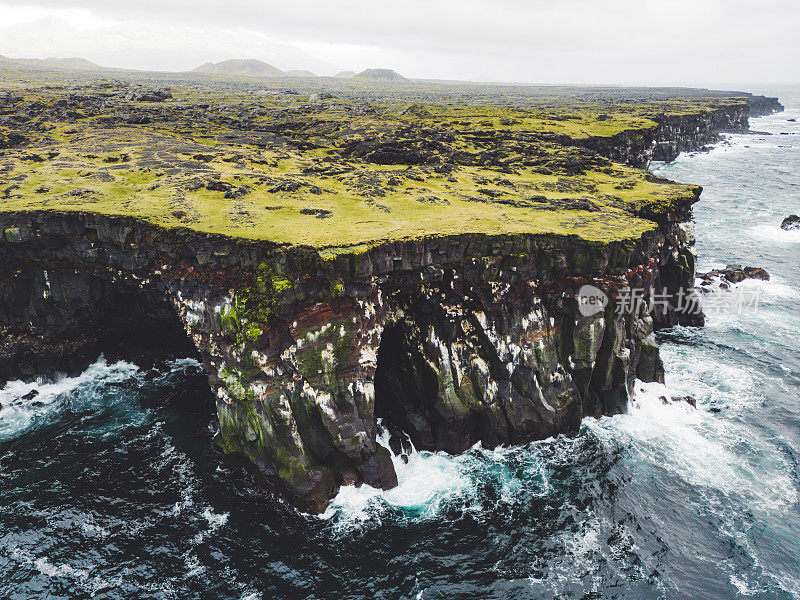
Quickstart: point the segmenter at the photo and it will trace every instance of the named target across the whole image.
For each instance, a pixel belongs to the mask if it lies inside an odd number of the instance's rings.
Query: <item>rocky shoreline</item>
[[[745,103],[735,103],[710,111],[695,114],[658,116],[652,116],[657,126],[642,129],[625,131],[609,138],[601,137],[593,137],[575,142],[612,159],[643,169],[647,169],[651,161],[669,162],[675,160],[681,152],[699,151],[720,140],[720,135],[725,132],[745,132],[749,130],[749,117],[761,116],[783,111],[784,108],[777,99],[760,96],[748,96]]]
[[[394,434],[404,432],[419,449],[461,452],[480,441],[488,446],[519,443],[577,430],[582,418],[623,412],[634,380],[663,381],[663,369],[653,331],[676,324],[699,325],[703,319],[669,302],[659,305],[639,304],[629,311],[616,311],[615,300],[623,288],[641,289],[644,295],[694,288],[695,260],[691,207],[702,191],[697,187],[693,196],[664,213],[639,215],[657,225],[636,240],[592,242],[572,234],[464,234],[404,239],[329,253],[304,246],[244,240],[181,228],[165,229],[137,219],[80,212],[32,211],[0,213],[0,331],[0,380],[82,369],[102,351],[121,357],[192,354],[202,359],[217,406],[220,428],[217,443],[226,454],[243,456],[304,511],[321,513],[341,485],[364,483],[385,489],[397,484],[389,453],[376,442],[376,419],[381,418]],[[720,128],[747,127],[747,108],[662,122],[651,139],[612,138],[596,152],[638,166],[708,143]],[[610,298],[606,308],[588,317],[581,312],[575,294],[587,283],[601,290]]]

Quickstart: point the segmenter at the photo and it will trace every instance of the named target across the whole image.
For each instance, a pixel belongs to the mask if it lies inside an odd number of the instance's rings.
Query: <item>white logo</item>
[[[602,312],[608,304],[608,297],[603,291],[596,287],[588,284],[582,286],[575,297],[578,303],[579,312],[584,316],[589,317]]]

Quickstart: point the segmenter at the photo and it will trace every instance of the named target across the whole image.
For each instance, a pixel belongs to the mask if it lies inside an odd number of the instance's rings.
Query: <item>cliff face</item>
[[[364,482],[385,489],[397,483],[388,452],[376,443],[376,418],[383,417],[390,429],[405,431],[419,448],[461,452],[480,440],[488,445],[522,442],[576,430],[582,417],[623,411],[633,379],[658,380],[663,376],[652,326],[676,323],[677,314],[643,307],[632,313],[616,314],[613,299],[603,312],[588,317],[580,314],[574,293],[587,282],[611,293],[626,285],[657,291],[677,277],[688,287],[693,279],[690,242],[678,221],[688,218],[689,207],[634,243],[598,244],[564,236],[465,236],[387,243],[364,252],[322,257],[316,251],[157,228],[132,219],[75,213],[19,213],[0,216],[0,262],[4,267],[0,296],[3,342],[0,352],[1,378],[83,367],[102,348],[127,348],[129,353],[169,350],[200,353],[216,398],[220,425],[219,445],[227,452],[242,454],[282,485],[304,510],[320,511],[342,483]]]
[[[720,140],[720,132],[727,131],[732,132],[749,130],[749,116],[760,116],[782,111],[783,107],[776,98],[769,98],[762,96],[750,96],[741,100],[731,101],[729,105],[712,110],[680,115],[657,115],[650,117],[657,124],[653,127],[627,130],[610,137],[593,137],[575,142],[614,160],[637,167],[646,169],[652,160],[671,162],[682,152],[699,150]]]

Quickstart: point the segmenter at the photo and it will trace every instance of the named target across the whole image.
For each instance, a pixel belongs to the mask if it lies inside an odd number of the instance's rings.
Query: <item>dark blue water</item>
[[[782,97],[788,112],[752,121],[753,128],[777,135],[738,135],[711,151],[657,167],[661,175],[706,186],[696,213],[701,269],[737,262],[767,268],[773,281],[747,284],[761,295],[758,311],[713,313],[706,329],[672,329],[662,337],[668,386],[644,385],[626,416],[585,421],[579,435],[494,451],[477,448],[461,456],[420,453],[398,466],[400,486],[389,492],[346,488],[322,519],[300,515],[259,488],[242,470],[226,468],[212,449],[214,415],[198,365],[186,360],[166,365],[155,379],[130,364],[98,362],[79,377],[50,384],[11,384],[0,392],[0,583],[0,598],[327,598],[498,598],[753,598],[800,599],[800,233],[783,233],[777,226],[788,213],[800,213],[800,126],[786,119],[800,116],[800,88],[766,91]],[[663,405],[657,397],[666,393],[689,393],[698,399],[696,411],[687,405]],[[39,397],[12,407],[9,401],[36,387]]]

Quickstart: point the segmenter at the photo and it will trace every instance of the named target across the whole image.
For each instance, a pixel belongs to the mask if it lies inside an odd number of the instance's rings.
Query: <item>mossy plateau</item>
[[[77,87],[32,87],[1,94],[0,134],[8,147],[0,151],[0,211],[63,210],[134,216],[158,225],[331,250],[374,244],[386,240],[472,233],[500,234],[551,233],[607,241],[637,238],[655,226],[645,215],[665,213],[695,197],[694,188],[652,178],[641,170],[615,163],[574,144],[590,136],[643,135],[657,127],[652,115],[700,113],[743,103],[742,99],[699,98],[610,102],[530,103],[526,106],[385,101],[370,103],[354,98],[272,92],[245,93],[236,89],[201,90],[188,86],[154,93],[127,85],[106,83]]]

